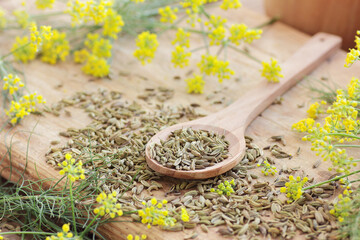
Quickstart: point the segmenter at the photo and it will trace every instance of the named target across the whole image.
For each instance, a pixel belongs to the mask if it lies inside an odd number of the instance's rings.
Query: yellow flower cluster
[[[6,115],[10,117],[11,121],[10,119],[11,124],[15,125],[17,123],[23,118],[31,113],[36,111],[36,104],[46,103],[45,102],[45,101],[41,95],[37,95],[37,93],[33,93],[31,94],[25,95],[20,98],[18,102],[16,101],[11,101],[11,104],[9,110],[5,110]]]
[[[218,77],[218,81],[221,82],[225,79],[229,79],[231,75],[235,74],[233,73],[235,72],[228,67],[229,63],[228,61],[224,61],[218,60],[217,56],[207,55],[203,55],[200,63],[198,63],[198,66],[201,72],[207,75],[215,75]]]
[[[154,57],[156,51],[159,44],[157,40],[157,35],[155,34],[151,34],[151,33],[147,31],[140,34],[139,34],[136,40],[136,46],[139,48],[135,50],[134,55],[139,60],[140,60],[143,65],[147,62],[150,63]]]
[[[99,34],[88,34],[85,43],[86,49],[82,49],[74,52],[74,61],[77,63],[85,63],[82,69],[85,73],[97,77],[103,77],[108,75],[110,71],[110,67],[107,62],[107,58],[111,57],[112,46],[109,39],[100,38]]]
[[[351,211],[353,211],[351,201],[350,195],[352,192],[353,191],[348,189],[350,189],[349,185],[343,192],[343,193],[338,195],[338,201],[334,204],[334,208],[329,211],[329,212],[337,218],[339,222],[343,222],[344,220],[344,218],[348,217]]]
[[[172,42],[173,46],[174,45],[178,44],[180,46],[189,48],[190,46],[190,40],[189,42],[190,33],[183,30],[185,29],[181,28],[178,28],[176,35],[176,37]]]
[[[18,88],[24,87],[24,84],[17,75],[14,78],[13,74],[9,74],[3,78],[4,83],[3,88],[3,90],[8,90],[11,95],[18,91],[20,89]]]
[[[31,60],[35,59],[37,50],[35,46],[32,44],[30,44],[29,38],[26,36],[22,37],[24,38],[16,37],[16,41],[13,45],[12,49],[11,50],[15,59],[20,61],[24,63],[26,63]]]
[[[74,236],[72,232],[70,232],[70,224],[64,224],[62,227],[62,232],[58,232],[55,237],[55,235],[49,236],[51,237],[46,237],[46,240],[81,240],[82,238],[78,236]]]
[[[347,91],[349,98],[349,99],[354,100],[359,100],[360,98],[360,82],[358,78],[353,77],[351,80],[349,85],[348,86]]]
[[[127,236],[127,240],[143,240],[147,239],[147,235],[143,234],[141,236],[137,235],[134,235],[130,234]]]
[[[263,68],[261,71],[262,73],[261,75],[264,77],[270,82],[276,83],[279,82],[279,78],[285,77],[281,74],[281,68],[278,64],[277,60],[276,60],[272,58],[271,59],[270,63],[264,62],[262,62]]]
[[[7,23],[7,19],[4,9],[3,10],[0,6],[0,30],[4,29],[5,28]]]
[[[299,175],[296,179],[291,175],[289,177],[289,182],[287,182],[285,183],[285,187],[280,188],[280,192],[285,193],[288,198],[288,203],[290,203],[298,199],[302,196],[302,189],[304,185],[308,180],[307,176],[306,178],[305,176],[302,180]]]
[[[151,228],[151,225],[168,226],[174,226],[176,222],[176,219],[170,216],[168,211],[164,205],[168,203],[167,202],[166,200],[161,201],[163,202],[159,202],[155,199],[157,198],[153,198],[147,202],[142,202],[143,206],[144,204],[144,209],[138,211],[139,216],[143,219],[140,221],[144,224],[147,224],[147,228]]]
[[[121,14],[120,16],[113,7],[113,1],[105,0],[93,1],[95,0],[87,0],[86,2],[82,2],[78,0],[68,1],[67,7],[68,6],[67,12],[71,17],[72,27],[82,23],[92,21],[98,25],[103,25],[103,35],[111,38],[116,39],[118,34],[120,33],[124,24]]]
[[[58,60],[65,61],[66,56],[69,54],[70,48],[69,43],[66,39],[66,34],[65,32],[61,32],[61,33],[56,30],[53,30],[51,39],[43,42],[41,52],[41,60],[48,63],[53,64],[55,64]]]
[[[77,163],[76,161],[69,152],[65,155],[65,159],[60,165],[60,163],[57,165],[63,168],[59,171],[60,176],[61,175],[67,174],[68,179],[72,182],[74,182],[77,180],[81,179],[85,179],[85,174],[84,176],[85,171],[82,167],[82,162],[80,159]]]
[[[360,37],[359,39],[360,34],[360,30],[358,30],[357,33],[358,36],[355,36],[355,41],[356,45],[355,48],[351,49],[350,48],[348,53],[347,54],[347,58],[346,56],[345,62],[346,62],[344,66],[346,67],[350,67],[354,62],[360,59]]]
[[[311,104],[308,110],[307,109],[308,116],[309,118],[316,119],[319,114],[324,112],[322,111],[324,110],[320,109],[320,104],[318,102],[314,102],[316,103]],[[327,103],[325,101],[321,101],[321,104],[324,105]]]
[[[183,46],[177,45],[179,46],[176,46],[174,51],[172,53],[172,59],[171,61],[174,65],[174,67],[178,67],[182,68],[186,66],[188,66],[189,62],[189,57],[191,56],[191,52],[186,52]]]
[[[307,132],[311,129],[312,129],[315,123],[314,119],[312,118],[306,118],[308,119],[304,119],[300,121],[299,122],[292,125],[292,129],[297,130],[299,132]]]
[[[236,45],[240,45],[241,41],[244,41],[248,43],[251,43],[253,40],[258,39],[261,37],[262,31],[261,29],[250,29],[244,24],[232,24],[230,28],[230,36],[229,38],[230,42]]]
[[[35,49],[39,49],[45,40],[46,41],[50,41],[52,37],[53,34],[50,26],[40,26],[40,28],[39,30],[36,24],[37,23],[32,22],[31,24],[30,22],[30,39],[32,44]]]
[[[208,35],[208,36],[210,39],[210,45],[219,45],[223,43],[226,39],[226,33],[225,24],[227,21],[227,20],[219,16],[217,16],[211,15],[209,21],[207,22],[205,22],[205,24],[210,32]]]
[[[121,32],[123,25],[124,27],[124,22],[121,15],[117,14],[114,10],[110,9],[109,9],[106,16],[103,27],[103,35],[114,39],[117,39],[117,35]]]
[[[116,199],[117,194],[114,190],[111,194],[107,194],[103,192],[99,194],[96,200],[100,205],[100,206],[94,209],[94,213],[104,217],[105,214],[109,214],[110,218],[114,218],[117,216],[115,215],[121,216],[123,215],[123,211],[121,209],[121,204],[117,203],[117,197]]]
[[[14,17],[15,15],[16,21],[23,29],[27,28],[30,24],[30,18],[28,14],[25,10],[17,10],[13,11],[13,13]]]
[[[187,87],[188,94],[189,93],[195,93],[202,94],[203,92],[204,87],[205,83],[201,75],[199,75],[193,74],[195,75],[191,78],[186,79]]]
[[[166,8],[160,8],[158,9],[160,16],[161,16],[160,21],[164,23],[173,23],[177,18],[176,13],[178,12],[178,8],[171,9],[171,7],[169,6],[164,7]]]
[[[222,10],[234,9],[238,8],[242,6],[239,0],[223,0],[222,4],[221,4],[220,8],[224,9]]]
[[[268,176],[270,172],[271,175],[275,175],[275,174],[277,171],[276,167],[271,165],[266,159],[265,161],[260,164],[257,164],[258,167],[262,166],[264,168],[260,171],[266,176]]]
[[[53,2],[54,4],[55,0],[36,0],[36,2],[35,3],[38,9],[42,9],[51,8],[53,7]]]
[[[182,207],[184,208],[181,208],[181,220],[184,222],[189,222],[190,218],[186,209],[187,208]]]
[[[225,195],[229,196],[233,193],[235,192],[233,188],[234,185],[235,187],[235,182],[233,178],[230,182],[228,181],[224,181],[224,183],[221,183],[218,185],[216,190],[213,188],[210,189],[211,192],[216,192],[220,195],[226,194]]]

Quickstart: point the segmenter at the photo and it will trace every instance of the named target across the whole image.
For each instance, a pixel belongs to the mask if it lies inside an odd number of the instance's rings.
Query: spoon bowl
[[[245,143],[244,134],[236,134],[224,128],[219,127],[212,125],[208,125],[201,123],[195,123],[198,122],[206,122],[206,119],[197,119],[197,120],[188,122],[181,124],[174,125],[161,131],[151,138],[146,148],[146,156],[147,162],[150,168],[154,169],[158,172],[171,177],[186,179],[202,179],[211,177],[219,175],[227,171],[237,165],[244,156],[246,147]],[[226,140],[229,142],[229,149],[228,158],[212,166],[207,167],[203,169],[197,170],[178,170],[161,165],[159,162],[150,158],[150,146],[153,144],[160,143],[160,139],[161,140],[165,141],[173,131],[179,129],[187,128],[190,127],[195,130],[205,130],[216,133],[220,135],[224,135]]]
[[[280,82],[275,84],[264,82],[254,89],[246,94],[229,106],[217,112],[202,118],[187,122],[174,125],[164,129],[152,137],[148,143],[145,151],[147,164],[154,170],[165,175],[177,178],[190,179],[203,179],[219,175],[229,170],[239,163],[245,153],[246,147],[244,136],[246,128],[251,122],[255,118],[271,104],[277,97],[285,92],[301,79],[311,72],[336,51],[338,50],[341,44],[341,38],[337,36],[324,33],[319,33],[315,35],[291,57],[282,65],[284,78]],[[229,144],[229,157],[221,162],[204,169],[187,171],[188,170],[178,170],[166,167],[150,157],[150,146],[161,141],[165,141],[174,130],[190,127],[196,130],[206,130],[224,135]]]

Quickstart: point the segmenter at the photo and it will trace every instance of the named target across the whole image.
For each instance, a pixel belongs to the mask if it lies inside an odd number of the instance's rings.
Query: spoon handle
[[[285,92],[296,83],[315,69],[325,60],[338,50],[341,44],[341,38],[337,36],[325,33],[317,33],[287,60],[282,66],[284,78],[280,79],[280,83],[272,83],[264,82],[254,89],[248,92],[242,97],[226,108],[214,114],[210,115],[208,121],[218,126],[233,132],[233,133],[242,132],[251,122],[255,118],[263,111],[279,96]]]

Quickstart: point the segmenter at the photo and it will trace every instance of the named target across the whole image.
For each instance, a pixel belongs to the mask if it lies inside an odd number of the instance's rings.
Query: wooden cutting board
[[[45,64],[39,61],[34,61],[28,64],[18,66],[25,71],[27,85],[30,91],[36,91],[44,96],[49,104],[55,103],[61,99],[78,91],[95,91],[99,88],[113,89],[123,92],[124,99],[142,101],[137,99],[137,95],[141,94],[145,88],[154,88],[163,86],[175,89],[175,97],[166,103],[175,105],[195,103],[199,103],[207,113],[215,112],[235,100],[241,95],[256,86],[262,81],[259,70],[261,65],[244,56],[229,51],[228,55],[232,68],[236,70],[235,78],[220,84],[214,79],[210,79],[206,82],[205,95],[190,95],[186,93],[184,80],[187,72],[196,68],[196,62],[200,59],[199,55],[195,55],[195,59],[185,71],[172,68],[170,62],[172,47],[169,40],[173,38],[173,33],[168,32],[159,38],[160,46],[156,57],[153,63],[143,66],[131,56],[135,48],[135,43],[132,37],[120,37],[114,46],[114,55],[112,66],[111,79],[95,79],[81,73],[80,66],[74,64],[69,58],[67,62],[54,65]],[[289,167],[295,167],[299,166],[318,181],[326,179],[333,173],[327,171],[328,166],[324,164],[313,170],[312,165],[318,158],[310,150],[309,144],[301,142],[301,135],[291,131],[291,125],[306,116],[306,110],[311,101],[311,95],[305,86],[307,82],[311,82],[323,78],[326,83],[332,81],[344,87],[350,81],[351,77],[360,75],[360,67],[355,65],[348,70],[343,67],[345,56],[345,52],[339,50],[337,54],[323,64],[305,80],[285,94],[281,104],[272,105],[259,116],[248,128],[246,134],[254,138],[254,142],[262,147],[269,145],[268,139],[275,135],[284,135],[287,142],[285,150],[290,153],[295,153],[299,146],[302,150],[301,154],[289,160],[279,160],[275,165],[280,168],[284,163]],[[50,141],[59,139],[65,141],[58,133],[70,127],[79,128],[83,127],[91,121],[80,109],[72,109],[71,118],[62,114],[59,118],[47,113],[43,116],[29,116],[13,129],[6,127],[0,134],[0,155],[2,159],[0,163],[0,175],[15,182],[23,172],[26,179],[50,178],[57,179],[61,176],[45,162],[45,154],[50,147]],[[264,28],[263,37],[248,48],[251,54],[265,61],[269,61],[271,56],[283,62],[310,38],[309,36],[280,23]],[[105,225],[101,232],[110,239],[125,239],[128,233],[146,233],[150,240],[169,239],[180,240],[189,232],[165,232],[154,226],[149,231],[144,224],[127,222],[115,223]],[[236,11],[228,11],[224,15],[228,17],[230,22],[247,24],[254,27],[267,21],[267,17],[243,8]],[[17,32],[12,32],[8,34],[0,34],[0,53],[6,53],[10,47]],[[198,231],[199,235],[197,239],[220,239],[216,228],[212,228],[208,234]],[[194,36],[193,41],[200,45],[202,37]],[[210,6],[209,11],[218,15],[220,11]],[[212,99],[206,100],[213,91],[219,91]],[[223,99],[224,104],[213,104],[214,100]],[[8,0],[4,6],[9,9],[14,8]],[[8,157],[8,146],[11,146],[11,163]],[[1,114],[0,125],[4,124],[5,114]],[[164,192],[156,193],[159,198],[164,198]],[[180,77],[180,81],[175,78]]]

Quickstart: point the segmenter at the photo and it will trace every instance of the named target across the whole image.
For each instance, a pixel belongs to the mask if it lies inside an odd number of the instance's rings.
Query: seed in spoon
[[[228,158],[229,146],[229,142],[226,140],[224,135],[219,134],[205,130],[195,130],[191,128],[183,128],[172,132],[166,141],[161,141],[151,146],[150,151],[152,156],[160,156],[155,158],[161,165],[178,170],[199,170],[216,164]]]

